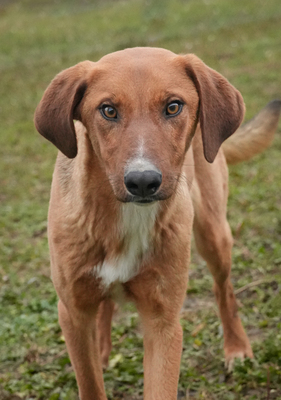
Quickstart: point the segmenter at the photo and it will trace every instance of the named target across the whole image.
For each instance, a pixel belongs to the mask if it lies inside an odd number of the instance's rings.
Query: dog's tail
[[[236,164],[240,162],[245,161],[260,153],[271,145],[278,123],[281,110],[281,100],[274,100],[269,103],[252,119],[243,125],[231,136],[223,143],[222,147],[228,164]]]

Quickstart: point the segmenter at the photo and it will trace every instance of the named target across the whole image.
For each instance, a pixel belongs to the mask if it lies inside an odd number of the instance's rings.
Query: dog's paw
[[[225,351],[225,367],[227,371],[227,373],[231,373],[233,371],[234,363],[236,359],[241,359],[239,360],[244,361],[246,357],[250,358],[254,358],[253,353],[251,348],[249,344],[245,350],[233,350],[230,352]]]

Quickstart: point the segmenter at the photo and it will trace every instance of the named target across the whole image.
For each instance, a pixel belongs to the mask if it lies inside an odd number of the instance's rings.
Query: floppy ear
[[[93,63],[89,61],[85,61],[61,72],[55,77],[46,90],[35,112],[34,120],[35,126],[39,133],[50,141],[64,154],[69,158],[74,158],[77,154],[77,143],[73,119],[81,120],[81,116],[78,107],[87,89],[87,77],[88,73],[93,67]]]
[[[243,99],[239,91],[234,88],[223,76],[203,63],[199,58],[192,54],[184,56],[186,73],[193,81],[198,92],[200,104],[199,107],[199,118],[202,134],[205,159],[209,162],[213,162],[220,147],[223,141],[235,132],[240,125],[243,119],[245,110]]]

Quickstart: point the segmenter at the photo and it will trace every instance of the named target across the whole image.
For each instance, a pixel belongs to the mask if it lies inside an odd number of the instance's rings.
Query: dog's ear
[[[223,76],[203,63],[199,58],[192,54],[184,56],[186,73],[191,78],[194,83],[198,93],[200,102],[199,109],[199,118],[202,135],[205,159],[209,162],[213,162],[222,143],[226,139],[237,130],[243,120],[245,109],[243,99],[239,91],[234,88]]]
[[[35,126],[39,133],[50,141],[65,155],[69,158],[74,158],[77,154],[77,143],[73,119],[81,120],[81,116],[79,110],[79,105],[87,89],[87,76],[89,72],[93,67],[93,63],[89,61],[85,61],[61,72],[55,77],[46,90],[35,112],[34,120]]]

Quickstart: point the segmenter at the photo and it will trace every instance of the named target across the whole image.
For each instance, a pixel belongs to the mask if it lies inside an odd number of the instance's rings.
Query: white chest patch
[[[115,282],[125,283],[137,274],[142,260],[148,252],[150,250],[154,233],[154,229],[158,208],[158,203],[145,206],[134,205],[133,203],[123,204],[120,219],[119,235],[120,239],[124,238],[125,244],[123,252],[116,258],[108,260],[95,268],[95,272],[96,276],[100,277],[104,286],[107,287]]]

